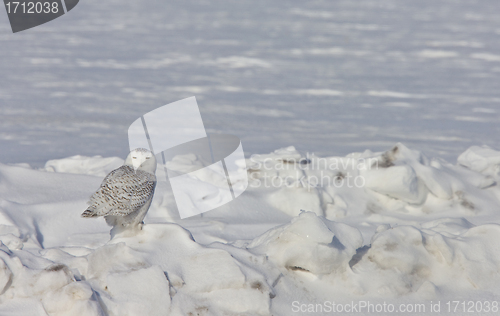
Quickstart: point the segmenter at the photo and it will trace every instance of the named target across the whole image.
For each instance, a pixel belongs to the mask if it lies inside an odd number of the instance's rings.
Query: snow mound
[[[472,146],[459,156],[457,160],[459,164],[479,173],[499,179],[500,177],[500,151],[497,151],[487,146]]]
[[[50,172],[56,172],[69,173],[93,175],[103,177],[107,175],[111,171],[123,165],[124,161],[123,159],[117,157],[103,158],[100,156],[89,157],[78,155],[66,158],[47,161],[43,169],[41,169]]]
[[[25,166],[0,164],[0,314],[59,315],[287,315],[294,301],[315,304],[334,298],[339,302],[349,302],[355,299],[447,299],[451,297],[482,299],[486,295],[497,301],[500,297],[500,245],[500,188],[497,184],[499,152],[485,147],[472,147],[459,157],[457,166],[440,159],[429,159],[419,152],[398,144],[388,151],[355,153],[342,157],[320,157],[302,154],[293,147],[284,148],[267,155],[253,155],[237,173],[248,172],[249,188],[234,201],[203,215],[182,220],[176,216],[176,202],[166,182],[159,183],[151,208],[142,230],[131,236],[121,232],[110,239],[109,228],[103,220],[80,218],[87,200],[101,182],[103,175],[122,163],[122,159],[78,156],[48,162],[44,170],[34,170]],[[199,165],[198,158],[184,156],[175,160],[180,171]]]
[[[436,297],[436,292],[449,293],[460,291],[469,291],[481,288],[489,288],[500,280],[498,272],[500,268],[500,247],[496,241],[500,236],[500,225],[495,224],[483,225],[467,228],[471,224],[464,222],[465,226],[457,225],[457,221],[451,221],[451,226],[460,227],[462,232],[454,234],[445,231],[437,232],[432,224],[422,225],[430,228],[419,228],[412,226],[400,226],[381,230],[372,237],[371,246],[360,261],[353,266],[353,272],[365,275],[370,275],[375,282],[362,282],[365,293],[376,293],[391,297],[415,292],[426,298]]]
[[[390,150],[382,153],[363,152],[351,154],[345,157],[331,157],[323,158],[312,155],[301,156],[293,147],[286,148],[269,155],[256,155],[247,160],[250,188],[262,191],[271,205],[289,215],[298,216],[300,208],[331,219],[391,212],[417,214],[427,214],[437,212],[457,212],[462,215],[487,211],[492,203],[496,203],[497,199],[492,193],[483,190],[496,184],[492,176],[461,166],[466,164],[464,159],[460,160],[462,165],[456,166],[440,159],[429,159],[419,152],[408,148],[402,144],[398,144]],[[495,156],[492,150],[487,151],[491,164],[480,170],[497,170],[495,164],[499,156]],[[474,149],[470,148],[464,155]]]
[[[91,286],[85,281],[77,281],[74,275],[66,265],[62,264],[57,264],[43,258],[34,255],[26,251],[15,253],[3,245],[0,248],[0,266],[3,270],[0,274],[0,287],[3,286],[2,295],[0,298],[0,302],[5,303],[15,299],[35,298],[42,305],[44,310],[51,315],[104,315],[100,306],[96,301]]]
[[[329,274],[337,270],[342,271],[348,268],[348,264],[352,257],[356,253],[356,249],[362,246],[362,235],[357,229],[341,223],[335,223],[322,218],[311,212],[302,212],[299,216],[292,219],[291,223],[274,228],[251,242],[248,246],[251,252],[264,254],[277,265],[292,270],[301,270],[310,272],[314,274]]]
[[[139,262],[133,261],[125,270],[133,270],[140,266],[156,266],[158,271],[164,271],[165,288],[167,289],[164,294],[172,299],[172,311],[180,315],[195,314],[200,310],[208,310],[220,313],[247,313],[265,315],[269,309],[270,293],[264,286],[255,287],[256,278],[248,274],[233,257],[226,251],[203,246],[195,242],[189,232],[176,224],[152,224],[145,226],[139,235],[131,237],[122,237],[118,235],[110,241],[111,245],[135,254],[132,258],[141,258]],[[123,258],[122,254],[117,256],[103,249],[103,257],[97,262],[101,265],[108,265],[112,258]],[[162,299],[157,302],[162,305],[166,299]],[[260,277],[262,285],[267,281]],[[153,287],[154,291],[158,291],[158,287]],[[110,275],[105,271],[104,276]],[[141,300],[146,303],[150,300]],[[99,288],[104,288],[102,283]]]

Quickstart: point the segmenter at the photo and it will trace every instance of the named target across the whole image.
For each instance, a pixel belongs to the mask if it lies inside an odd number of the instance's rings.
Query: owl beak
[[[140,161],[135,160],[134,162],[133,160],[132,166],[133,164],[134,171],[138,171],[137,170],[140,166],[141,165]]]

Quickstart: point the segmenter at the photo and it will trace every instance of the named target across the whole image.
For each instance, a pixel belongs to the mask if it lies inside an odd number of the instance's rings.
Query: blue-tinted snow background
[[[112,1],[84,0],[71,12],[47,24],[16,34],[12,34],[5,10],[0,10],[0,159],[2,163],[23,162],[41,166],[48,160],[80,154],[125,157],[128,151],[127,128],[137,117],[162,105],[191,96],[196,95],[208,131],[231,133],[240,137],[247,154],[269,152],[277,148],[292,145],[304,152],[313,152],[319,155],[342,155],[367,149],[382,152],[399,141],[432,157],[442,157],[452,162],[471,145],[487,145],[500,149],[500,18],[500,2],[496,0],[466,1],[392,1],[388,0],[332,1],[228,1]]]

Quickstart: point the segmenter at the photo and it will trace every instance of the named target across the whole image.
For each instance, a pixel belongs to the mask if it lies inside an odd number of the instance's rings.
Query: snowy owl
[[[154,155],[148,149],[138,148],[130,152],[125,161],[123,166],[110,172],[104,179],[99,188],[91,197],[88,203],[89,207],[82,213],[82,217],[93,217],[104,216],[107,224],[114,227],[111,232],[112,236],[117,232],[129,227],[142,229],[143,220],[151,204],[156,184],[156,179],[155,174],[157,163]]]

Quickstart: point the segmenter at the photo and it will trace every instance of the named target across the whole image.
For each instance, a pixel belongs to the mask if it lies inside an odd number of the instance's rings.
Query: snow
[[[88,157],[78,155],[64,159],[50,160],[45,163],[45,170],[51,172],[57,172],[81,174],[86,174],[104,177],[111,171],[123,165],[124,160],[117,157],[113,157],[104,159],[100,156]]]
[[[315,274],[330,274],[337,270],[344,270],[348,267],[348,263],[356,252],[356,249],[362,246],[362,237],[359,230],[341,223],[335,223],[319,217],[311,212],[304,212],[292,219],[291,223],[271,230],[251,242],[248,246],[251,252],[265,254],[267,258],[280,267],[293,270],[303,270]]]
[[[490,148],[486,146],[478,147],[480,146],[472,146],[459,156],[457,160],[459,164],[468,168],[472,170],[492,177],[496,179],[500,176],[500,165],[499,152]]]
[[[0,11],[0,114],[3,119],[0,129],[0,161],[4,163],[28,163],[39,168],[48,160],[78,155],[91,156],[124,157],[130,152],[125,134],[132,121],[163,105],[196,95],[207,131],[238,135],[247,154],[269,152],[293,144],[297,149],[323,156],[342,156],[367,149],[383,151],[398,142],[453,163],[460,153],[472,146],[486,145],[500,149],[500,140],[494,136],[500,133],[499,89],[500,21],[497,17],[498,0],[486,0],[473,3],[467,0],[441,1],[350,0],[330,1],[266,0],[216,1],[196,0],[156,2],[145,5],[138,1],[81,1],[69,14],[28,31],[12,34],[6,14]]]
[[[360,302],[403,304],[424,303],[428,315],[431,303],[441,302],[442,312],[449,300],[498,303],[500,296],[500,188],[500,112],[499,108],[500,36],[499,2],[495,0],[411,1],[379,0],[300,1],[296,0],[209,1],[197,0],[140,2],[86,0],[60,18],[27,31],[12,34],[6,14],[0,9],[0,296],[0,315],[302,315],[328,303],[353,304]],[[207,133],[236,134],[246,152],[239,169],[228,172],[235,193],[245,190],[245,175],[249,181],[246,191],[227,204],[197,216],[181,219],[169,182],[159,182],[142,231],[113,236],[103,219],[81,219],[87,201],[107,173],[121,165],[128,151],[127,129],[136,119],[160,106],[196,95]],[[200,169],[204,162],[194,155],[183,155],[168,163],[178,171],[200,170],[200,176],[225,186],[220,168]],[[214,187],[201,186],[188,199],[195,205],[213,195]]]
[[[111,236],[103,220],[84,219],[80,217],[86,201],[110,167],[121,159],[80,156],[48,161],[44,168],[34,169],[24,166],[0,164],[0,297],[2,314],[59,315],[194,315],[252,315],[289,314],[295,304],[320,304],[333,298],[338,303],[363,300],[398,302],[424,302],[457,298],[498,300],[500,296],[500,249],[497,241],[500,237],[500,191],[497,183],[500,152],[488,147],[473,146],[460,155],[457,166],[440,159],[429,159],[422,153],[399,143],[388,151],[355,153],[342,157],[309,156],[289,147],[247,158],[249,179],[253,179],[246,192],[233,202],[201,215],[186,219],[177,216],[172,192],[159,186],[142,230],[131,234],[124,232]],[[175,158],[177,168],[186,169],[199,163],[195,156],[188,159]],[[350,176],[367,178],[363,185],[338,185]],[[264,177],[282,179],[280,187],[264,184]],[[323,173],[335,179],[316,183],[314,177]]]

